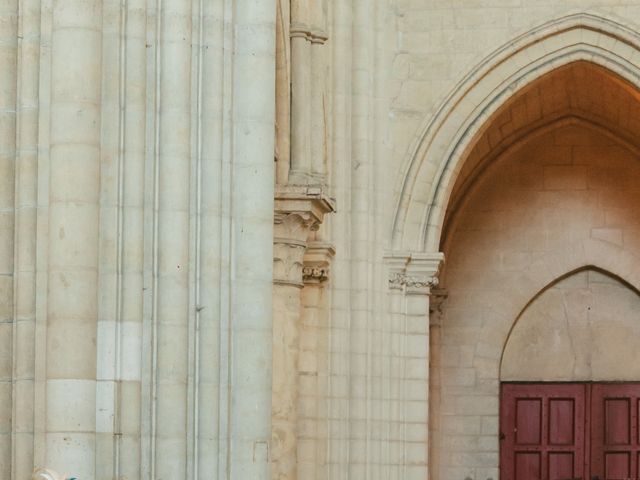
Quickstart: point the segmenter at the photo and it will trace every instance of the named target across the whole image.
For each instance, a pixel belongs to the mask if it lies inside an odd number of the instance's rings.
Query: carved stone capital
[[[444,260],[443,253],[426,254],[391,253],[385,257],[388,266],[389,274],[389,288],[393,290],[402,290],[409,294],[429,294],[432,288],[437,287],[440,268]]]
[[[433,254],[412,254],[409,262],[407,266],[407,293],[414,294],[429,294],[432,288],[438,287],[439,281],[438,276],[442,265],[444,261],[444,255],[441,253],[435,253]]]
[[[388,269],[389,279],[389,288],[393,290],[404,290],[406,283],[406,267],[410,259],[410,255],[403,253],[391,253],[385,255],[384,259]]]
[[[274,224],[274,282],[302,287],[303,280],[304,257],[310,232],[318,229],[323,220],[325,214],[335,210],[333,200],[326,196],[321,187],[307,186],[288,186],[278,186],[275,199]]]
[[[331,261],[335,254],[335,250],[333,246],[329,244],[320,242],[313,242],[308,245],[307,250],[304,256],[303,277],[304,284],[319,284],[329,280]]]

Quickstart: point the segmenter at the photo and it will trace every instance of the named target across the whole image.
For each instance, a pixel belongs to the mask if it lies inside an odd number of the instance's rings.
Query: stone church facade
[[[79,480],[292,479],[510,480],[504,446],[511,441],[504,392],[519,385],[581,385],[590,392],[600,385],[636,385],[640,370],[640,0],[2,0],[0,14],[0,480],[75,478]],[[515,462],[516,480],[578,478],[588,463],[589,452],[564,449],[555,457],[532,450]],[[554,399],[584,405],[567,389]]]

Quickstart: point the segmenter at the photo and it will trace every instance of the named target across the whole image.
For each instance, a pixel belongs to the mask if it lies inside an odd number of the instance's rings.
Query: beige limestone
[[[559,125],[512,148],[477,173],[456,210],[451,211],[443,243],[448,260],[440,283],[447,291],[439,333],[432,341],[441,358],[433,360],[432,395],[439,398],[430,408],[434,421],[431,478],[448,478],[461,469],[471,470],[476,477],[498,469],[498,443],[489,431],[476,430],[476,422],[495,422],[498,414],[498,388],[500,380],[572,381],[637,379],[637,373],[628,365],[634,363],[637,310],[636,279],[629,272],[637,269],[635,211],[639,174],[636,149],[581,122]],[[613,258],[628,251],[627,265]],[[603,230],[621,230],[620,235],[603,235]]]
[[[0,6],[0,319],[0,478],[27,479],[35,467],[49,467],[83,478],[215,478],[404,479],[497,479],[497,391],[500,379],[550,379],[548,363],[522,370],[522,350],[535,361],[538,350],[524,341],[536,332],[561,355],[570,339],[576,352],[554,374],[564,379],[636,379],[606,347],[636,334],[633,319],[638,278],[638,155],[639,1],[431,1],[416,0],[298,1],[68,1],[15,0]],[[595,303],[589,328],[580,327],[582,298]],[[273,214],[289,214],[306,226],[293,234]],[[595,277],[587,288],[570,282]],[[443,250],[447,258],[436,289]],[[631,342],[621,352],[633,356]]]
[[[634,359],[640,349],[640,340],[638,316],[640,305],[640,297],[637,292],[617,279],[595,270],[584,270],[561,280],[543,292],[531,303],[517,320],[507,340],[501,362],[500,379],[506,381],[633,381],[640,377],[640,372]]]
[[[47,340],[47,359],[55,359],[46,362],[46,465],[59,471],[72,469],[78,477],[94,478],[96,461],[96,394],[98,270],[101,84],[100,79],[102,2],[54,2],[52,10],[52,35],[49,218]]]

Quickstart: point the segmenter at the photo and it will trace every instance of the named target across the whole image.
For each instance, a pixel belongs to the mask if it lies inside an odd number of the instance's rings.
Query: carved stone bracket
[[[274,219],[274,282],[302,287],[305,265],[304,259],[310,232],[318,229],[326,213],[335,211],[334,201],[325,195],[322,187],[308,186],[292,186],[288,185],[279,187],[276,192]],[[322,277],[322,273],[311,270],[310,274]],[[307,267],[314,267],[310,263]]]

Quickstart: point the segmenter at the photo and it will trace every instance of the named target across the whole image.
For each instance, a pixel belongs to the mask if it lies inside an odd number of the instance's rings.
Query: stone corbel
[[[322,222],[325,214],[335,211],[334,201],[326,195],[321,187],[288,185],[278,187],[275,199],[274,226],[274,282],[302,287],[304,272],[304,258],[310,232],[317,230]]]
[[[308,220],[310,228],[317,229],[322,222],[325,214],[330,213],[335,211],[335,201],[327,195],[321,185],[279,185],[276,190],[275,201],[275,212],[276,216],[281,215],[296,214]]]

